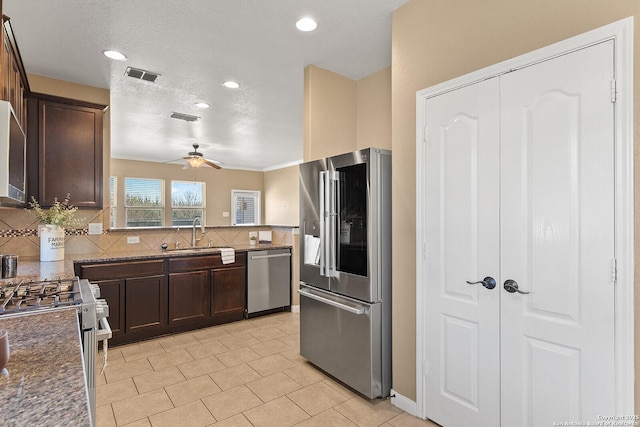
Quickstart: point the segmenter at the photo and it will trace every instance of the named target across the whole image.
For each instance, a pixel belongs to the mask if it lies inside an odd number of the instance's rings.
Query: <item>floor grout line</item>
[[[279,313],[274,315],[246,320],[143,342],[111,349],[112,354],[123,361],[108,366],[108,370],[127,369],[127,364],[143,360],[152,370],[147,372],[125,372],[132,375],[99,385],[97,391],[116,393],[118,389],[117,383],[129,379],[137,396],[157,397],[161,389],[167,408],[157,413],[151,408],[135,408],[141,417],[132,422],[148,425],[161,414],[163,422],[168,422],[186,405],[206,408],[206,412],[198,409],[199,415],[213,419],[213,424],[240,415],[249,423],[256,414],[265,413],[269,416],[289,418],[289,423],[300,419],[303,413],[307,417],[303,422],[316,418],[339,416],[352,423],[360,417],[372,417],[378,425],[395,425],[389,422],[403,413],[388,402],[369,402],[306,362],[299,354],[299,314]],[[159,380],[158,387],[141,394],[140,386],[134,378],[175,368],[183,379],[174,384],[170,373],[145,380]],[[303,405],[308,394],[323,389],[316,386],[321,383],[328,387],[325,393],[337,393],[341,398],[327,397],[327,408],[320,403],[317,407],[320,412],[315,415],[312,402],[306,411]],[[232,402],[238,409],[226,407],[220,412],[219,405],[242,388],[260,404],[243,409],[244,402]],[[97,427],[116,424],[116,404],[128,398],[109,402],[111,419],[97,420]],[[204,369],[201,376],[189,377],[184,372],[192,372],[200,366]],[[434,426],[416,418],[410,420],[412,425]],[[220,350],[210,354],[202,347],[209,344]],[[293,413],[268,413],[283,406]],[[269,383],[270,376],[275,381],[287,380],[283,383]],[[193,393],[182,400],[179,393]],[[192,360],[173,362],[189,356]],[[145,387],[153,387],[153,382],[145,382]],[[294,393],[298,393],[299,402],[293,399]],[[180,425],[188,426],[187,420],[182,420]],[[106,396],[107,402],[118,397]],[[166,359],[153,357],[171,355]],[[193,354],[206,355],[197,359]],[[282,386],[275,392],[272,386]],[[225,416],[218,420],[216,413]],[[188,387],[201,387],[190,391]],[[123,382],[120,387],[129,387]],[[207,381],[196,381],[206,377]],[[189,366],[192,362],[201,364]],[[155,367],[151,360],[157,361]],[[247,360],[238,360],[244,356]],[[103,416],[109,415],[103,410]]]

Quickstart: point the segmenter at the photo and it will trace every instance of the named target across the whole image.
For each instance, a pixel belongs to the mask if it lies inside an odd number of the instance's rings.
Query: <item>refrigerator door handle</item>
[[[318,294],[306,289],[299,289],[298,292],[299,294],[334,307],[344,310],[353,314],[360,315],[366,314],[367,312],[366,308],[361,306],[356,307],[338,302],[324,297],[319,295]]]
[[[337,276],[336,261],[336,235],[337,207],[335,183],[337,181],[338,173],[334,171],[321,171],[319,180],[320,228],[320,245],[321,249],[320,264],[320,275],[326,277],[333,277]]]
[[[327,191],[328,176],[327,171],[321,171],[319,178],[319,216],[320,228],[319,232],[320,242],[320,256],[319,261],[320,275],[327,277],[327,271],[326,264],[328,249],[326,241],[326,218],[327,212],[326,208],[327,196]]]
[[[337,249],[337,244],[336,239],[338,230],[337,226],[338,214],[337,210],[338,200],[337,184],[339,180],[339,173],[336,171],[330,171],[327,173],[329,186],[328,195],[329,207],[327,232],[328,236],[328,248],[327,275],[330,277],[337,277],[338,273],[336,265]]]

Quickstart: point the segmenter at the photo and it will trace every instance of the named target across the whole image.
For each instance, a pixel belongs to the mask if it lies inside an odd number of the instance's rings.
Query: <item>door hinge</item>
[[[422,140],[426,145],[427,141],[427,126],[424,126],[422,129]]]
[[[425,243],[423,242],[422,248],[423,260],[427,261],[428,252],[428,248],[427,243]]]
[[[613,257],[611,267],[612,279],[612,283],[615,284],[617,280],[617,259]]]
[[[423,360],[423,375],[426,377],[428,373],[427,364],[427,360],[425,360],[427,359]]]
[[[615,78],[611,80],[611,102],[614,103],[616,102],[617,98],[617,87]]]

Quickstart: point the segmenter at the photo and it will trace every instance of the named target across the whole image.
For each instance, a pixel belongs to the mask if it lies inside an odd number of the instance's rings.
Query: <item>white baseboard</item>
[[[416,402],[404,396],[392,389],[390,393],[391,397],[391,404],[408,413],[414,416],[417,416],[417,406]]]
[[[300,311],[300,305],[292,305],[291,308],[291,312],[294,313],[299,313]]]

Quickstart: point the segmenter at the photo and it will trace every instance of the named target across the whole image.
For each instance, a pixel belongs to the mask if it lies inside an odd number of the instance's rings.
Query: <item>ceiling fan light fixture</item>
[[[200,166],[204,162],[203,158],[199,157],[192,157],[188,159],[189,164],[194,168],[196,168]]]
[[[183,157],[183,159],[187,160],[183,169],[186,169],[190,167],[197,168],[202,165],[206,165],[211,167],[215,169],[221,169],[220,162],[214,161],[204,158],[203,153],[196,151],[199,147],[198,143],[192,144],[194,151],[188,153],[188,156]]]
[[[124,61],[128,58],[127,57],[126,55],[118,51],[112,50],[106,50],[102,51],[103,55],[111,59],[120,61]]]

